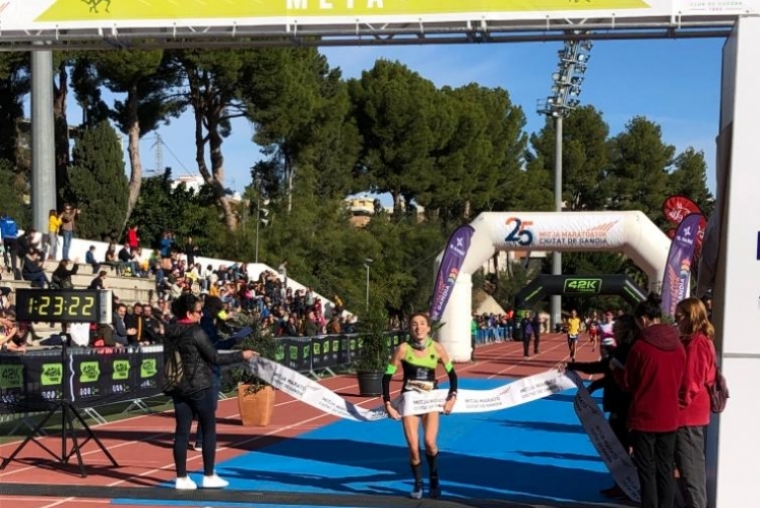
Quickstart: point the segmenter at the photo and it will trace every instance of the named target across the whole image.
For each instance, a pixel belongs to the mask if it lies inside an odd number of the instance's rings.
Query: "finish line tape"
[[[563,374],[554,369],[521,379],[490,390],[475,390],[459,389],[452,413],[480,413],[504,410],[547,397],[575,387],[577,391],[574,400],[574,410],[582,426],[619,487],[635,502],[639,502],[639,484],[636,469],[629,456],[615,436],[604,416],[576,373],[569,371]],[[278,363],[259,357],[255,357],[249,361],[249,369],[257,377],[290,396],[335,417],[360,422],[380,421],[389,418],[384,408],[367,409],[357,406],[315,381]],[[448,392],[443,388],[426,393],[406,392],[392,402],[403,416],[419,415],[435,411],[442,411]]]

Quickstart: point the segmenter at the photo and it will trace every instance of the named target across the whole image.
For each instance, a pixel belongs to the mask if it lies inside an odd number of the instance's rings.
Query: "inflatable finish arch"
[[[671,242],[664,233],[640,211],[623,212],[494,212],[482,213],[470,224],[474,229],[470,246],[441,319],[444,326],[438,331],[438,338],[455,362],[470,361],[471,341],[470,337],[472,294],[471,274],[480,269],[497,251],[520,250],[575,252],[609,251],[621,252],[634,261],[648,276],[650,289],[658,289],[665,270],[667,256]],[[443,252],[437,257],[436,270],[443,256]]]

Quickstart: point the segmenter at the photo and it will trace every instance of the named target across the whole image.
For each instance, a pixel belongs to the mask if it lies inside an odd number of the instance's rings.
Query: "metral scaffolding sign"
[[[514,21],[560,19],[585,19],[676,18],[694,16],[737,16],[758,13],[758,0],[260,0],[0,0],[0,40],[6,32],[54,29],[64,30],[92,28],[105,29],[163,27],[169,29],[179,26],[229,26],[233,24],[244,26],[303,25],[354,25],[358,23],[430,23],[452,21]]]

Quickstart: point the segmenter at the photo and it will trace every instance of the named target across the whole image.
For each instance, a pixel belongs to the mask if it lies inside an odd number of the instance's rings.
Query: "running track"
[[[91,427],[121,466],[115,469],[93,442],[83,448],[83,458],[88,474],[86,478],[80,477],[75,457],[67,466],[50,459],[46,452],[30,442],[16,460],[0,473],[0,483],[32,483],[46,485],[91,485],[115,487],[154,487],[175,477],[171,452],[174,422],[172,412],[137,416]],[[271,426],[264,428],[242,427],[239,422],[237,402],[234,398],[220,401],[217,416],[218,449],[216,459],[220,462],[331,423],[336,419],[278,392],[275,412]],[[522,356],[522,342],[491,343],[476,349],[476,361],[456,366],[460,377],[511,378],[532,375],[549,369],[569,357],[565,335],[547,334],[542,337],[540,353],[527,358]],[[100,508],[112,502],[108,499],[0,496],[0,506],[19,508]],[[355,376],[345,375],[323,380],[322,384],[353,402],[368,408],[381,405],[380,398],[359,398]],[[590,343],[584,337],[579,345],[577,359],[581,361],[597,360],[597,354],[590,351]],[[192,470],[201,467],[200,452],[188,451],[188,468]],[[60,450],[60,436],[41,440],[53,450]],[[16,448],[17,442],[0,446],[0,456],[8,456]],[[397,392],[401,383],[396,380],[391,390]],[[440,369],[439,378],[443,380],[447,375]]]

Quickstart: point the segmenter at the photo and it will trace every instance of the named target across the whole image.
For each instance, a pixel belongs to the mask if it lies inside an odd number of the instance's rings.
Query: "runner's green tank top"
[[[415,355],[416,350],[410,345],[407,345],[407,350],[405,356],[402,361],[402,366],[404,378],[402,391],[408,391],[412,389],[423,391],[428,391],[436,388],[436,370],[439,359],[433,340],[429,338],[426,341],[426,346],[424,350],[424,355],[420,356]]]

